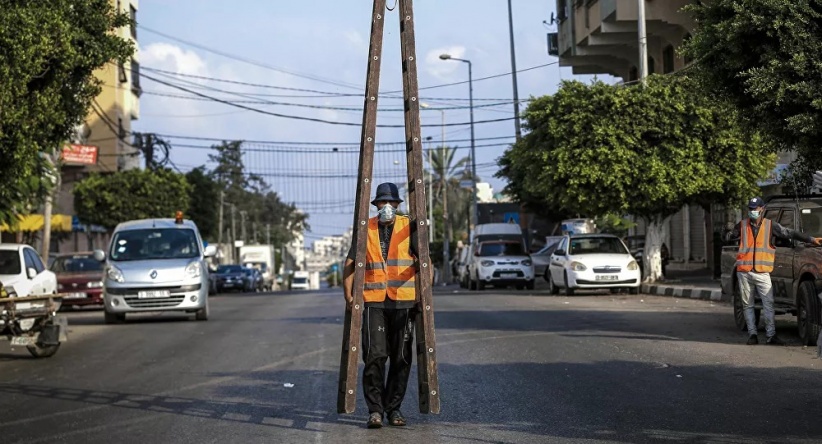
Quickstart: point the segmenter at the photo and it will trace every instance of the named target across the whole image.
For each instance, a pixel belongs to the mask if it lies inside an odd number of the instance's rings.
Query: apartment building
[[[61,230],[53,234],[50,250],[55,252],[76,251],[104,247],[107,241],[106,230],[100,227],[91,227],[80,224],[74,212],[74,184],[93,172],[114,172],[141,167],[141,158],[138,150],[132,146],[132,122],[139,119],[141,87],[139,73],[139,58],[137,40],[138,0],[109,0],[118,12],[129,14],[133,22],[131,26],[123,27],[117,31],[120,37],[133,41],[135,51],[132,60],[122,63],[111,62],[96,71],[95,75],[102,83],[102,90],[92,103],[85,122],[76,132],[75,138],[63,150],[62,182],[54,206],[54,217],[64,221],[70,221],[70,231],[68,224],[58,225],[54,228]]]
[[[628,82],[638,79],[639,56],[638,41],[638,0],[556,0],[556,10],[554,19],[558,27],[558,32],[549,37],[553,43],[551,50],[560,60],[560,66],[572,67],[573,74],[608,74]],[[678,54],[677,49],[689,36],[694,26],[693,18],[681,9],[694,0],[646,0],[646,23],[648,47],[648,74],[670,73],[683,68],[690,62]]]

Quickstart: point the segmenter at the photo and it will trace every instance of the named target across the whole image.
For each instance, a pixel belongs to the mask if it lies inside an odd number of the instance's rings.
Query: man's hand
[[[350,311],[353,305],[353,297],[347,296],[349,295],[344,295],[344,296],[346,303],[346,309]]]
[[[813,245],[816,246],[822,246],[822,238],[813,238]]]

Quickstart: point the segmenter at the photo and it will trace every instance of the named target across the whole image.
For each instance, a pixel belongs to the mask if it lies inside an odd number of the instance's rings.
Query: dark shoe
[[[748,340],[747,343],[747,345],[756,345],[759,343],[757,335],[751,335]]]
[[[382,414],[377,412],[372,412],[369,417],[367,424],[367,428],[372,429],[377,429],[382,427],[383,421]]]
[[[778,337],[774,336],[767,339],[766,344],[771,345],[782,346],[786,345],[786,343]]]
[[[400,411],[401,410],[394,410],[388,413],[388,421],[389,425],[401,427],[406,425],[406,420]]]

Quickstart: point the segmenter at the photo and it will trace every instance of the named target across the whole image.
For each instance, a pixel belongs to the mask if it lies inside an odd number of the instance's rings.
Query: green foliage
[[[651,76],[645,88],[613,86],[600,82],[589,84],[565,81],[555,95],[534,99],[524,114],[529,133],[503,155],[499,176],[510,180],[506,191],[531,207],[553,208],[564,213],[592,217],[609,214],[628,214],[658,221],[675,213],[685,204],[725,203],[745,198],[756,191],[756,179],[763,177],[773,162],[760,138],[745,133],[740,127],[733,109],[702,95],[690,79],[682,77]]]
[[[218,189],[225,192],[226,211],[227,215],[233,204],[239,228],[243,211],[246,216],[247,237],[246,241],[264,243],[269,239],[273,245],[281,245],[293,239],[295,233],[309,228],[307,224],[308,215],[299,211],[294,205],[284,203],[280,198],[260,176],[247,173],[243,160],[242,141],[232,141],[213,146],[216,154],[209,155],[209,159],[218,165],[207,174],[216,182]],[[252,239],[256,231],[258,238]],[[229,224],[224,224],[228,230]],[[236,236],[241,234],[239,229]]]
[[[465,180],[471,180],[470,157],[456,158],[457,151],[454,147],[442,146],[431,150],[430,155],[429,169],[427,172],[428,180],[432,180],[433,211],[432,220],[434,221],[435,237],[441,239],[448,236],[452,243],[466,231],[472,199],[471,190],[460,187],[460,181]],[[447,207],[447,211],[443,210]]]
[[[110,229],[124,221],[152,218],[174,218],[176,211],[186,212],[189,206],[191,187],[183,175],[166,169],[152,170],[130,170],[107,175],[95,174],[77,183],[74,188],[76,213],[83,223],[100,225]]]
[[[596,225],[599,231],[603,233],[613,234],[621,238],[626,236],[631,228],[635,227],[636,224],[618,215],[612,214],[606,214],[606,215],[599,217],[595,220]]]
[[[822,64],[819,57],[822,52],[822,2],[815,0],[716,0],[696,3],[687,9],[695,15],[697,25],[692,38],[684,47],[685,53],[698,60],[695,71],[708,90],[730,99],[743,110],[750,123],[774,138],[783,149],[796,149],[813,162],[819,163],[822,159],[818,141],[822,134]]]
[[[92,76],[94,70],[113,60],[126,60],[134,52],[131,43],[118,37],[112,31],[129,23],[126,15],[116,15],[108,0],[68,0],[28,1],[0,0],[0,115],[0,177],[4,178],[0,191],[0,222],[7,222],[37,206],[51,185],[41,182],[43,167],[40,155],[52,153],[68,140],[74,127],[82,122],[92,99],[100,92],[100,82]]]
[[[195,222],[204,239],[214,242],[216,242],[218,233],[219,215],[220,192],[218,184],[210,177],[204,167],[199,167],[188,172],[185,176],[186,180],[190,186],[190,202],[189,209],[187,214],[188,218]]]

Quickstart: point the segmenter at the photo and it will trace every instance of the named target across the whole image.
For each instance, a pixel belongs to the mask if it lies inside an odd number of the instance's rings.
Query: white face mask
[[[378,211],[380,222],[390,222],[394,219],[395,215],[395,211],[394,207],[390,204],[386,204]]]
[[[755,220],[759,218],[760,216],[760,211],[755,210],[751,210],[749,213],[750,218]]]

